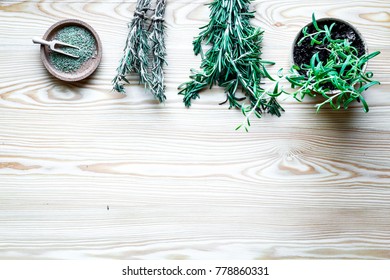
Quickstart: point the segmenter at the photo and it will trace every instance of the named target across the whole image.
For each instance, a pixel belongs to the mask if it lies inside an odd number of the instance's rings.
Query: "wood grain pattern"
[[[219,88],[202,94],[189,110],[184,108],[176,89],[180,83],[187,81],[190,68],[197,68],[200,60],[192,54],[191,41],[208,17],[207,0],[168,0],[167,13],[168,36],[167,41],[169,65],[166,70],[168,103],[160,106],[138,85],[127,86],[128,96],[110,93],[112,81],[127,33],[126,25],[133,13],[135,1],[0,1],[0,259],[68,259],[99,258],[138,259],[249,259],[318,258],[390,259],[390,13],[390,3],[386,1],[255,1],[253,6],[257,11],[254,23],[265,29],[264,59],[277,61],[274,73],[281,67],[288,68],[290,43],[301,27],[308,22],[314,10],[318,17],[331,16],[343,18],[354,24],[366,37],[370,50],[379,50],[383,53],[368,65],[382,83],[365,94],[372,110],[365,115],[357,103],[347,112],[332,112],[327,109],[315,115],[312,100],[299,104],[289,99],[283,101],[286,112],[282,118],[265,117],[261,120],[254,120],[249,134],[233,131],[242,120],[241,113],[216,104],[225,98]],[[91,24],[100,35],[104,46],[104,57],[100,67],[92,79],[72,85],[60,82],[49,76],[39,60],[39,48],[31,43],[31,36],[43,34],[52,23],[65,18],[79,18]]]

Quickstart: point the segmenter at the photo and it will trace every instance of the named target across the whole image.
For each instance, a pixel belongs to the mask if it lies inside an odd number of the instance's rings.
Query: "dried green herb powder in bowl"
[[[51,64],[59,71],[67,73],[71,73],[76,71],[87,61],[91,58],[96,57],[96,41],[94,37],[90,31],[82,27],[78,26],[68,26],[59,30],[56,35],[54,39],[69,44],[73,45],[79,48],[79,49],[68,47],[62,47],[62,50],[67,53],[77,56],[79,57],[75,58],[58,53],[54,52],[50,52],[49,57]]]

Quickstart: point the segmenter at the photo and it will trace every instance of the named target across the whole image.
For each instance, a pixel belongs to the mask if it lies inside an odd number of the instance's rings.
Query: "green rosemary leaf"
[[[316,65],[317,66],[316,62],[320,62],[319,59],[319,53],[317,53],[319,52],[315,53],[312,57],[310,61],[310,66],[313,71],[317,70],[316,69]]]
[[[371,87],[375,85],[377,85],[381,83],[378,81],[373,81],[371,82],[366,84],[358,89],[358,92],[361,93]]]
[[[289,81],[292,85],[300,87],[304,85],[304,84],[299,81],[301,81],[306,79],[306,78],[302,76],[296,77],[291,76],[287,76],[285,77],[287,81]]]
[[[309,27],[305,26],[302,31],[303,36],[297,43],[298,46],[301,46],[302,42],[308,37],[308,28]]]
[[[339,74],[340,72],[340,76],[343,76],[345,70],[348,65],[349,67],[349,62],[352,56],[350,55],[348,55],[341,68]]]
[[[275,62],[262,60],[260,61],[262,64],[275,65]]]
[[[301,68],[297,65],[292,65],[292,69],[295,70],[301,70]]]
[[[348,109],[349,104],[354,101],[355,101],[356,98],[354,97],[350,97],[349,99],[344,102],[344,109]]]
[[[363,105],[364,112],[368,113],[369,111],[369,107],[366,101],[362,95],[361,94],[359,98]]]
[[[317,31],[321,31],[321,30],[318,26],[315,16],[314,12],[312,15],[312,22],[314,27]]]
[[[362,81],[365,82],[371,82],[372,80],[371,81],[372,76],[372,72],[368,72],[361,75],[361,77]]]
[[[280,79],[281,78],[283,77],[283,68],[282,68],[278,70],[277,75]]]
[[[321,41],[317,40],[317,38],[318,38],[320,34],[317,34],[313,36],[311,40],[311,45],[314,46],[316,44],[321,44]]]
[[[367,54],[363,56],[360,58],[358,66],[360,67],[361,66],[367,62],[369,60],[375,57],[380,54],[380,51],[377,51],[370,54]]]
[[[279,82],[280,81],[277,81],[274,86],[273,91],[272,89],[272,93],[269,93],[269,96],[274,97],[276,97],[280,95]]]
[[[262,70],[261,72],[262,76],[267,78],[271,80],[271,81],[275,81],[272,77],[268,72],[264,65],[261,64]]]
[[[366,72],[365,75],[368,79],[371,79],[373,77],[373,73],[371,72]]]

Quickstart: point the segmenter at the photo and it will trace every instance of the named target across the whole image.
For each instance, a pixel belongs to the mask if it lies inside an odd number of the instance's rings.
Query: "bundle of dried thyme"
[[[151,0],[138,0],[133,19],[129,25],[129,31],[123,56],[117,69],[117,74],[112,82],[114,90],[121,93],[125,93],[124,83],[130,83],[126,76],[133,72],[138,74],[140,83],[151,90],[152,93],[159,102],[164,102],[166,98],[165,94],[164,75],[163,68],[165,64],[165,32],[164,17],[166,4],[166,0],[157,0],[155,9],[151,9]],[[147,14],[148,11],[154,11],[154,13],[150,18]],[[150,70],[150,59],[152,59],[152,66]]]

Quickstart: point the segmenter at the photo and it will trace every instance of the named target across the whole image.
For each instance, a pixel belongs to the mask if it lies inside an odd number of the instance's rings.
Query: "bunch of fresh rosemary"
[[[291,73],[285,77],[291,83],[292,87],[300,87],[293,95],[301,101],[306,95],[312,96],[318,94],[324,97],[325,101],[316,105],[318,111],[324,104],[330,104],[331,108],[335,110],[342,108],[347,109],[351,102],[356,100],[362,102],[364,111],[368,112],[369,108],[362,94],[366,90],[380,82],[371,80],[373,76],[373,72],[364,72],[364,65],[371,59],[381,53],[378,51],[361,55],[348,38],[342,39],[335,39],[332,33],[335,23],[328,26],[319,27],[313,13],[312,18],[312,23],[315,29],[315,33],[309,33],[307,28],[303,28],[303,36],[297,45],[310,44],[319,50],[310,58],[310,64],[296,65],[292,66]],[[326,50],[326,59],[320,59],[319,54],[320,50]]]
[[[164,17],[166,4],[166,0],[157,0],[155,9],[151,9],[151,0],[138,0],[133,19],[129,25],[129,32],[123,56],[117,69],[117,74],[113,80],[113,89],[121,93],[125,93],[124,83],[130,83],[126,76],[132,72],[139,74],[140,83],[149,88],[156,99],[162,102],[166,101],[163,68],[166,63],[165,58],[166,53],[165,48],[165,39],[164,41],[165,32]],[[147,12],[153,10],[155,13],[149,18]],[[152,55],[152,69],[150,69],[150,52]]]
[[[273,88],[263,89],[262,78],[266,77],[273,80],[266,70],[265,65],[273,65],[273,62],[261,60],[261,44],[263,37],[263,31],[250,25],[250,19],[254,17],[254,12],[250,11],[249,7],[252,0],[215,0],[209,5],[211,10],[210,17],[210,22],[202,28],[200,35],[193,42],[194,51],[195,55],[202,54],[201,71],[192,70],[191,80],[179,86],[180,94],[184,95],[183,101],[189,108],[193,99],[199,98],[199,92],[207,87],[211,87],[216,84],[224,88],[227,98],[222,104],[229,102],[229,108],[240,108],[246,117],[246,121],[239,128],[243,126],[247,129],[246,124],[250,126],[249,117],[253,112],[258,118],[265,112],[280,116],[283,109],[275,98],[282,93],[278,89],[278,84],[274,84]],[[249,98],[249,102],[245,103],[245,97],[236,97],[236,93],[239,86]],[[204,54],[202,44],[209,45],[210,49]]]

